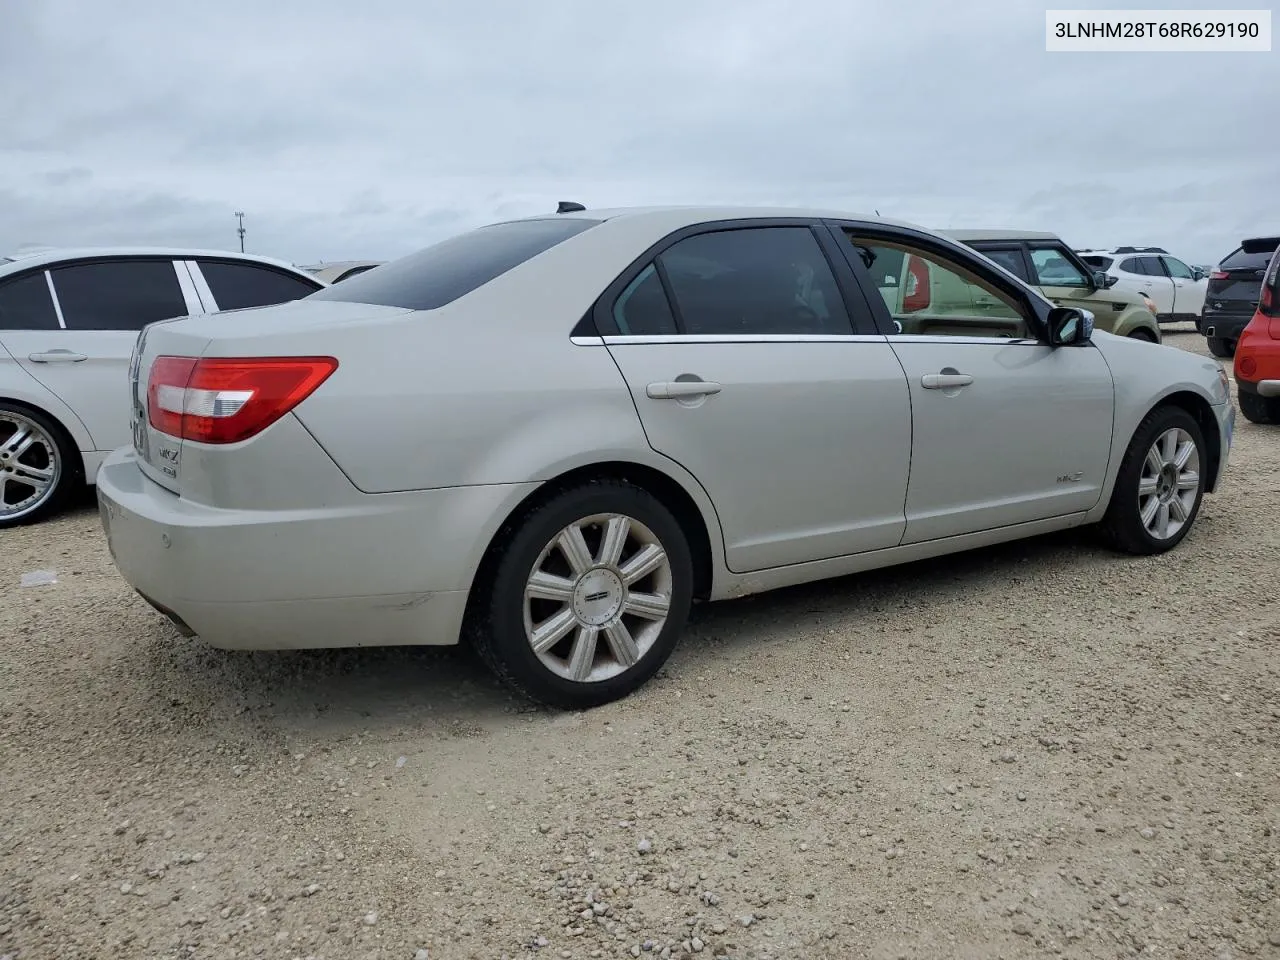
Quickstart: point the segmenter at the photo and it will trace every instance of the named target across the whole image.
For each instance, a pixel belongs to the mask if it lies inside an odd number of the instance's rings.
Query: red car
[[[1234,359],[1234,374],[1237,386],[1237,401],[1242,414],[1251,422],[1261,424],[1280,424],[1280,236],[1245,241],[1246,252],[1272,252],[1269,264],[1262,273],[1259,300],[1253,317],[1240,334]]]

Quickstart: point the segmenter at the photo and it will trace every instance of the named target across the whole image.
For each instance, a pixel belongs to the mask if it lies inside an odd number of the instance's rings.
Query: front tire
[[[623,698],[647,682],[669,657],[686,622],[692,597],[693,565],[687,538],[673,514],[650,492],[623,481],[601,480],[563,491],[507,525],[494,542],[507,544],[484,566],[468,617],[467,635],[480,657],[504,683],[531,699],[562,709],[586,709]]]
[[[1117,550],[1136,555],[1151,555],[1166,552],[1178,544],[1190,530],[1198,514],[1204,491],[1204,471],[1208,463],[1206,446],[1200,426],[1191,415],[1179,407],[1165,406],[1153,410],[1139,425],[1121,462],[1108,509],[1101,523],[1101,530],[1106,540]]]
[[[1238,405],[1244,417],[1252,423],[1263,425],[1272,425],[1280,423],[1280,398],[1270,398],[1237,389],[1237,397]]]
[[[1207,337],[1207,345],[1210,352],[1214,357],[1224,359],[1234,356],[1237,341],[1219,337]]]
[[[1137,328],[1128,334],[1129,338],[1140,340],[1151,343],[1157,343],[1155,336],[1149,331],[1144,328]]]
[[[0,401],[0,529],[38,522],[45,519],[61,507],[81,472],[78,451],[67,441],[58,425],[41,412],[21,405]]]

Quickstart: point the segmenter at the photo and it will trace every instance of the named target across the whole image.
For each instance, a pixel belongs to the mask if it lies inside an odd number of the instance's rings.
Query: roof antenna
[[[880,213],[877,208],[875,211],[874,209],[875,215],[878,217],[882,215]]]
[[[556,213],[563,213],[585,211],[586,207],[583,204],[571,201],[565,201],[563,200],[558,202]]]

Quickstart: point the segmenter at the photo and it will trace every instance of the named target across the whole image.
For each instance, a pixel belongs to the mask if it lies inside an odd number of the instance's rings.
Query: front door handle
[[[651,399],[675,399],[716,394],[721,391],[722,385],[717,382],[696,380],[683,381],[654,382],[647,385],[646,396]]]
[[[28,359],[32,362],[42,363],[57,362],[80,362],[87,359],[86,355],[78,353],[65,349],[60,348],[54,350],[29,354]]]
[[[956,373],[923,374],[921,381],[922,385],[925,389],[951,389],[966,386],[973,383],[974,379],[971,375]]]

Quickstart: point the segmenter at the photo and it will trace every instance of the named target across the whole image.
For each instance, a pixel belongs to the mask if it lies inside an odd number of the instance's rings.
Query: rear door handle
[[[646,388],[646,396],[651,399],[675,399],[716,394],[721,391],[722,385],[718,382],[694,380],[695,381],[679,381],[657,382],[648,384]]]
[[[956,373],[939,373],[937,374],[926,374],[922,376],[921,382],[924,389],[946,389],[966,386],[973,383],[974,379],[971,375]]]
[[[61,362],[80,362],[87,359],[86,355],[78,353],[65,349],[60,348],[54,350],[29,354],[29,361],[38,363]]]

